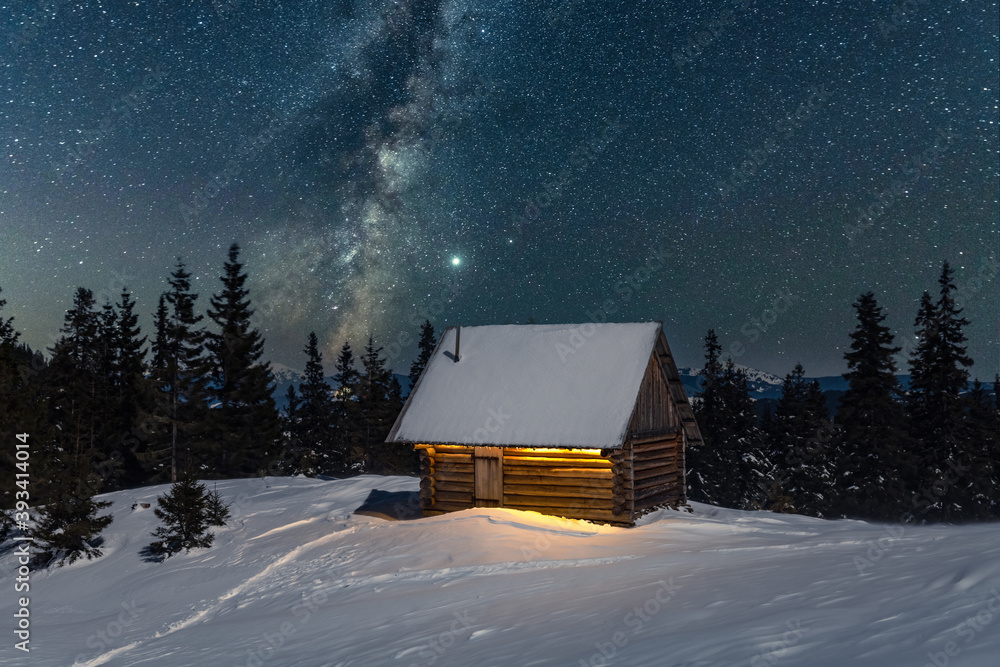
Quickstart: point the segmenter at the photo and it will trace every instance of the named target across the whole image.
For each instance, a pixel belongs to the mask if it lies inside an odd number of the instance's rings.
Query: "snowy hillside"
[[[219,490],[234,502],[234,525],[218,530],[215,547],[148,564],[137,556],[157,522],[151,509],[130,510],[134,502],[152,502],[165,486],[108,494],[114,516],[103,558],[30,575],[31,654],[13,649],[15,556],[8,551],[0,562],[5,580],[0,613],[6,627],[0,665],[184,665],[427,666],[617,665],[662,667],[736,665],[995,666],[1000,652],[1000,546],[996,525],[953,527],[904,527],[724,510],[696,504],[694,513],[663,511],[645,518],[636,529],[615,528],[502,509],[482,509],[400,523],[351,513],[372,490],[416,490],[416,479],[367,476],[335,481],[277,478],[219,482]]]

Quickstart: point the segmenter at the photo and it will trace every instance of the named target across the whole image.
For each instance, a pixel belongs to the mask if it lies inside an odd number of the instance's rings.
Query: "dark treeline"
[[[346,341],[335,363],[334,387],[327,384],[316,334],[309,334],[304,349],[307,370],[298,392],[290,388],[287,409],[279,412],[273,399],[274,379],[268,362],[262,360],[264,339],[252,323],[253,313],[237,244],[230,248],[218,292],[209,297],[203,313],[186,267],[180,258],[155,308],[153,332],[141,332],[135,303],[126,287],[116,303],[97,304],[91,291],[80,286],[75,293],[58,338],[46,356],[20,342],[12,318],[0,318],[0,441],[5,474],[0,475],[0,542],[10,532],[16,500],[28,497],[32,508],[41,508],[34,520],[37,539],[50,544],[79,535],[96,536],[109,520],[96,516],[104,506],[92,499],[98,493],[194,478],[201,479],[293,474],[345,476],[367,473],[408,474],[416,469],[412,450],[383,443],[402,405],[401,389],[376,342],[369,337],[358,359]],[[420,342],[421,354],[410,373],[417,376],[435,344],[433,326],[425,321]],[[14,444],[25,433],[31,457],[21,466],[31,477],[18,479],[10,471],[19,471]],[[78,554],[89,555],[93,539],[78,540]]]
[[[786,377],[777,407],[758,418],[747,390],[745,375],[729,361],[724,367],[719,360],[721,349],[713,330],[705,337],[704,383],[694,406],[706,444],[688,452],[688,477],[691,499],[741,509],[768,509],[828,517],[847,517],[907,522],[936,521],[957,522],[1000,519],[1000,377],[995,377],[991,393],[977,380],[969,384],[972,360],[967,354],[963,329],[968,323],[956,303],[953,271],[946,261],[941,272],[937,299],[925,291],[914,322],[916,342],[909,355],[910,386],[904,390],[898,383],[893,357],[901,351],[872,292],[861,295],[853,305],[858,319],[846,357],[848,389],[842,397],[833,420],[818,382],[806,382],[801,364]]]

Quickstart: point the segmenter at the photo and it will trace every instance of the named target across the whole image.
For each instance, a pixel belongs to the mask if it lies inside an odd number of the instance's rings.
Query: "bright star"
[[[452,265],[455,266],[459,266],[461,262],[460,258],[458,257],[453,257],[451,261]]]

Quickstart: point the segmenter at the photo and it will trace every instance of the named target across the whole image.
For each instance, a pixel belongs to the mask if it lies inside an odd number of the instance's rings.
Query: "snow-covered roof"
[[[567,325],[508,325],[461,327],[459,361],[454,360],[456,329],[447,328],[387,440],[391,442],[474,444],[514,446],[601,448],[618,447],[623,443],[643,377],[662,325],[656,322]]]

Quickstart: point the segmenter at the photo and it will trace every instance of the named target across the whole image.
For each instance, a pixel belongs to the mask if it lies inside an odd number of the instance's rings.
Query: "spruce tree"
[[[211,382],[211,394],[218,407],[210,412],[211,432],[216,448],[220,453],[218,473],[227,476],[267,469],[276,455],[278,416],[272,395],[273,379],[269,364],[260,361],[263,354],[264,340],[259,331],[252,327],[250,320],[254,312],[250,307],[249,292],[245,286],[247,277],[239,260],[239,246],[234,243],[230,247],[222,278],[223,292],[212,297],[208,315],[218,327],[218,331],[207,336],[206,344]]]
[[[336,449],[346,458],[347,472],[358,473],[365,472],[365,454],[362,444],[362,429],[360,419],[358,398],[360,391],[361,375],[355,367],[353,351],[349,342],[345,341],[338,354],[333,380],[336,387],[333,409],[333,421],[337,445]]]
[[[365,459],[365,470],[383,474],[407,474],[413,472],[416,461],[410,446],[384,442],[402,405],[400,385],[386,365],[381,347],[376,347],[373,339],[370,335],[362,359],[364,373],[361,379],[358,405],[362,435],[362,449]]]
[[[703,437],[703,443],[697,447],[690,447],[686,452],[688,472],[688,494],[691,499],[700,502],[713,503],[718,501],[718,482],[726,475],[716,434],[719,429],[722,416],[722,408],[719,390],[722,379],[722,367],[720,361],[721,347],[713,329],[710,329],[705,338],[705,364],[700,373],[702,380],[700,390],[695,396],[694,407],[695,416]]]
[[[762,507],[765,502],[774,477],[773,465],[765,450],[765,435],[759,427],[755,404],[749,393],[745,372],[729,358],[723,371],[719,391],[722,414],[715,434],[720,447],[724,468],[720,492],[721,505],[738,509],[756,509]]]
[[[724,369],[720,361],[721,347],[713,329],[705,337],[705,365],[702,371],[702,384],[695,401],[695,413],[703,438],[703,445],[688,450],[688,467],[689,493],[692,500],[741,509],[759,508],[764,502],[771,483],[771,464],[764,450],[764,434],[758,426],[754,403],[749,394],[745,374],[729,358]]]
[[[183,474],[181,479],[173,484],[167,494],[157,498],[157,506],[154,510],[154,514],[163,524],[155,529],[152,535],[155,539],[146,550],[146,554],[155,560],[161,560],[184,550],[211,547],[215,536],[208,532],[210,521],[210,495],[206,487],[188,474]]]
[[[411,392],[430,359],[436,344],[434,329],[430,321],[426,320],[421,326],[420,337],[418,343],[418,355],[411,365],[409,376]]]
[[[830,515],[833,492],[833,467],[830,462],[832,451],[829,438],[824,435],[830,432],[828,408],[818,382],[806,382],[802,364],[796,364],[793,372],[786,376],[775,412],[776,432],[775,437],[777,469],[782,489],[791,497],[798,512],[815,516]]]
[[[61,470],[73,480],[83,480],[89,474],[92,462],[97,454],[99,405],[98,400],[98,315],[94,310],[94,297],[90,290],[80,287],[75,293],[72,308],[66,312],[61,336],[50,350],[52,357],[44,379],[47,393],[49,397],[50,421],[56,429],[56,438],[46,450],[54,470]]]
[[[939,280],[939,299],[933,303],[928,292],[923,295],[915,322],[918,343],[910,359],[910,385],[907,397],[907,408],[911,437],[915,444],[916,472],[910,484],[916,491],[920,513],[928,518],[952,521],[964,519],[963,501],[967,501],[967,491],[971,483],[968,476],[970,470],[964,440],[964,414],[966,405],[962,395],[968,386],[969,368],[974,363],[966,351],[963,327],[969,323],[961,314],[954,297],[954,273],[949,264],[944,262]]]
[[[835,441],[836,472],[835,483],[837,513],[847,516],[888,520],[899,519],[909,502],[903,482],[911,473],[906,458],[905,427],[894,358],[901,348],[894,345],[894,338],[888,327],[883,324],[886,317],[871,291],[861,295],[854,304],[858,321],[857,329],[850,334],[851,348],[844,356],[849,370],[843,375],[849,387],[840,400],[837,417],[838,430]]]
[[[1000,490],[999,477],[995,457],[1000,436],[1000,423],[994,399],[977,378],[966,398],[967,406],[963,453],[968,469],[967,475],[956,481],[957,493],[962,504],[963,518],[971,520],[986,520],[998,517],[997,506]]]
[[[117,451],[122,461],[123,483],[126,487],[146,483],[146,462],[152,454],[150,441],[157,424],[153,417],[155,410],[155,392],[146,377],[147,366],[145,361],[147,337],[142,335],[135,309],[136,304],[127,288],[123,288],[117,305],[118,321],[116,336],[117,354],[115,407],[121,430],[117,438]]]
[[[300,400],[296,407],[297,419],[297,427],[293,432],[299,447],[298,466],[302,473],[307,475],[324,474],[341,474],[346,468],[344,453],[336,446],[333,428],[333,403],[331,397],[331,389],[325,378],[321,353],[318,348],[318,340],[315,332],[310,332],[304,352],[308,356],[303,381],[299,386]]]
[[[207,365],[203,355],[205,334],[203,329],[197,326],[204,316],[195,314],[194,309],[198,294],[191,292],[191,275],[179,258],[175,270],[168,280],[171,289],[162,296],[170,310],[162,324],[157,313],[158,325],[163,325],[162,333],[158,327],[154,353],[154,381],[164,396],[169,423],[170,475],[172,483],[178,480],[179,457],[183,450],[194,450],[193,455],[196,461],[204,464],[211,452],[201,451],[206,447],[205,430],[207,399],[205,384]]]
[[[35,567],[45,567],[52,565],[71,564],[81,557],[90,559],[102,556],[100,533],[113,521],[110,515],[97,516],[100,511],[110,506],[111,502],[94,500],[93,495],[101,482],[96,476],[88,475],[81,478],[62,480],[50,486],[45,503],[40,509],[31,535],[37,548],[32,562]]]

